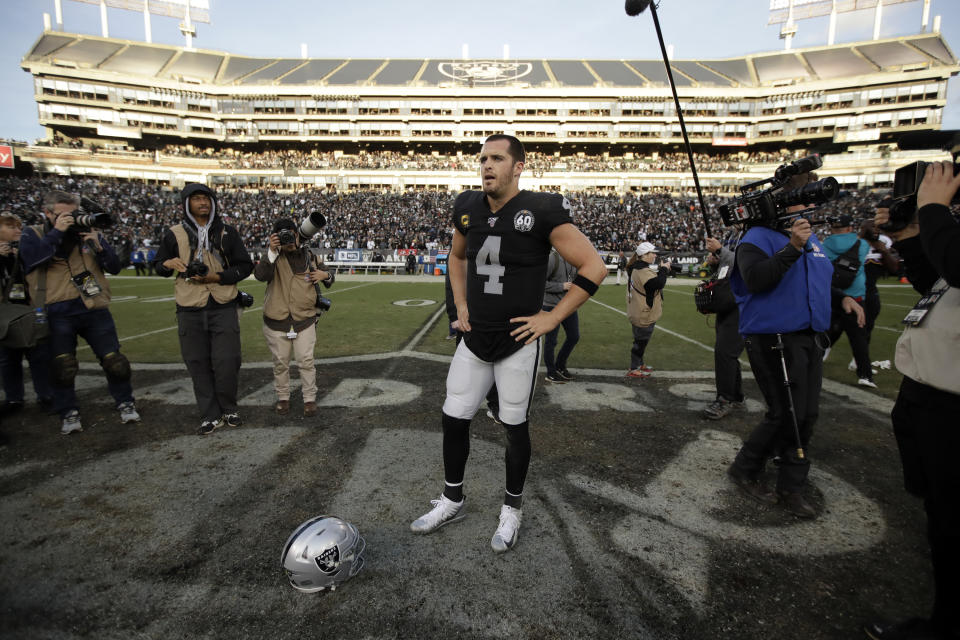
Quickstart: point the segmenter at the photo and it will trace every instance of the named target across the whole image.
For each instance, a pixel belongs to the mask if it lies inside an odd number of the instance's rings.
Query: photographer
[[[946,162],[929,164],[917,192],[917,211],[904,229],[887,231],[904,262],[906,274],[914,288],[924,296],[904,321],[907,326],[897,343],[895,365],[904,376],[891,417],[901,459],[907,491],[923,499],[927,518],[927,534],[932,560],[935,595],[930,619],[915,618],[898,623],[872,622],[864,630],[873,640],[914,639],[956,640],[960,635],[960,546],[960,469],[955,460],[960,443],[960,431],[957,427],[960,413],[960,231],[960,226],[948,209],[960,186],[960,177],[953,176],[954,166]],[[890,222],[891,211],[878,211],[875,222],[881,229]]]
[[[76,357],[77,336],[82,336],[96,355],[107,377],[109,391],[114,399],[122,424],[141,420],[134,403],[130,362],[121,353],[114,320],[108,309],[111,297],[109,284],[104,273],[118,274],[121,269],[120,260],[100,233],[85,224],[95,217],[109,214],[82,211],[83,227],[78,226],[76,215],[81,201],[77,195],[52,190],[43,199],[43,226],[28,227],[21,236],[20,253],[27,275],[30,300],[37,300],[41,279],[45,288],[45,309],[37,312],[45,314],[49,323],[54,407],[62,419],[61,433],[66,434],[83,430],[73,385],[80,365]]]
[[[728,471],[735,484],[749,497],[766,504],[782,504],[787,511],[800,518],[815,518],[816,512],[801,493],[809,471],[809,461],[804,455],[817,417],[822,376],[823,334],[830,326],[832,300],[848,312],[857,313],[862,326],[864,313],[854,300],[831,288],[833,267],[807,220],[798,216],[788,230],[777,230],[783,219],[754,224],[748,228],[737,249],[731,285],[739,307],[739,329],[744,338],[753,374],[767,405],[767,413],[746,440]],[[776,493],[767,487],[762,477],[768,458],[780,457]],[[792,191],[816,180],[812,171],[792,175],[784,187]],[[805,205],[786,207],[786,213],[800,215]],[[785,385],[784,366],[788,372],[789,386]]]
[[[274,384],[277,397],[275,411],[283,416],[289,412],[290,388],[289,362],[292,354],[298,366],[302,387],[304,416],[311,417],[317,414],[316,399],[317,389],[314,356],[316,341],[317,304],[319,292],[316,286],[321,283],[328,288],[334,283],[334,274],[325,270],[314,254],[308,249],[300,246],[300,237],[295,223],[288,218],[276,221],[269,237],[267,257],[255,266],[254,275],[256,279],[267,283],[263,311],[263,333],[273,357]]]
[[[727,309],[718,309],[716,313],[714,354],[716,399],[702,411],[702,415],[708,419],[717,420],[724,418],[733,411],[744,407],[744,396],[742,388],[742,373],[739,360],[744,348],[743,338],[739,331],[739,310],[735,303]],[[707,249],[711,252],[707,261],[717,265],[717,281],[729,280],[734,266],[736,248],[743,233],[739,227],[731,230],[722,243],[717,238],[706,238]]]
[[[156,274],[165,277],[177,273],[174,288],[181,353],[192,379],[195,395],[202,420],[197,434],[206,435],[224,425],[239,426],[242,422],[238,413],[237,397],[241,356],[237,283],[249,276],[254,266],[237,230],[222,221],[214,192],[204,184],[190,183],[185,186],[180,195],[184,221],[165,230],[154,263]]]
[[[628,317],[632,325],[633,341],[631,349],[631,365],[625,377],[632,378],[646,378],[651,376],[652,368],[644,365],[644,352],[654,332],[656,321],[662,316],[663,298],[663,289],[671,272],[671,262],[667,260],[656,266],[657,250],[651,242],[641,242],[627,267],[628,272],[626,297],[628,309]]]
[[[24,407],[23,357],[27,358],[38,402],[46,411],[52,408],[53,394],[50,379],[50,348],[48,340],[43,340],[31,349],[0,347],[0,368],[5,396],[2,414],[15,413]],[[22,233],[22,224],[19,218],[7,211],[0,212],[0,295],[3,303],[30,305],[23,266],[19,258],[19,243]]]

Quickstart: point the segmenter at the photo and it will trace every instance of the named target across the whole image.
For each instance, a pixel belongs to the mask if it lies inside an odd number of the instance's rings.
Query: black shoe
[[[567,381],[561,377],[558,373],[548,373],[545,377],[546,380],[555,383],[561,384]]]
[[[560,377],[566,381],[570,381],[574,380],[574,376],[565,368],[558,368],[557,373]]]
[[[786,493],[779,493],[779,501],[788,512],[799,518],[812,519],[817,516],[816,510],[809,503],[799,492],[790,492]]]
[[[202,436],[211,434],[218,428],[224,425],[223,419],[218,419],[216,420],[204,420],[198,429],[197,433]]]
[[[233,427],[238,427],[242,424],[242,420],[238,413],[223,414],[222,420],[226,426]]]
[[[774,505],[778,501],[776,493],[767,487],[766,483],[758,479],[752,479],[733,466],[728,469],[728,474],[735,484],[745,495],[762,504]]]
[[[873,640],[943,640],[947,637],[939,634],[931,627],[930,621],[920,618],[913,618],[895,623],[886,621],[873,621],[864,625],[863,629],[867,637]]]

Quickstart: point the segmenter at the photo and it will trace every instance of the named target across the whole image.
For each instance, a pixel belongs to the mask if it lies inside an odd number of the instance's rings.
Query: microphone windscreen
[[[922,131],[910,132],[903,135],[897,141],[898,147],[902,150],[916,150],[939,149],[948,150],[960,143],[960,130],[944,130],[940,131]]]
[[[638,15],[648,8],[651,0],[626,0],[625,5],[625,10],[628,16],[634,16]]]

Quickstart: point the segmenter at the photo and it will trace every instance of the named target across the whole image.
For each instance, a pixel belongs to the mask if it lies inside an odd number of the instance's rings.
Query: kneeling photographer
[[[107,377],[108,387],[123,424],[141,420],[134,403],[130,363],[121,352],[114,320],[108,308],[111,298],[110,287],[104,272],[116,275],[121,269],[121,263],[113,249],[99,231],[113,225],[116,219],[91,200],[61,191],[50,191],[43,199],[44,225],[25,228],[20,240],[20,256],[26,272],[30,300],[35,301],[38,320],[44,319],[48,322],[50,348],[53,359],[51,370],[54,407],[62,419],[61,434],[83,431],[75,391],[75,380],[79,367],[76,355],[78,335],[83,337],[97,357]]]
[[[304,417],[311,417],[317,414],[316,399],[317,390],[314,351],[316,343],[315,325],[319,315],[329,308],[329,301],[321,296],[320,283],[329,288],[335,280],[334,272],[325,270],[324,266],[308,248],[301,246],[301,240],[309,239],[324,223],[322,214],[314,213],[298,227],[291,219],[280,219],[274,225],[269,239],[267,256],[255,266],[254,275],[256,279],[267,283],[263,311],[263,333],[273,358],[274,385],[277,398],[274,410],[280,415],[288,414],[290,403],[290,381],[289,366],[292,355],[298,366],[302,387]]]
[[[237,284],[251,274],[253,264],[239,233],[234,227],[223,222],[214,192],[204,184],[190,183],[180,193],[184,219],[164,232],[154,263],[156,274],[165,277],[177,273],[174,289],[181,354],[191,376],[201,419],[198,435],[208,435],[221,426],[240,426],[237,400],[241,354]]]
[[[875,216],[876,225],[895,240],[894,247],[903,259],[906,275],[915,289],[923,296],[902,322],[907,326],[896,345],[895,366],[904,375],[891,418],[901,459],[906,490],[923,499],[927,518],[927,533],[933,567],[934,601],[929,619],[915,618],[900,622],[871,622],[864,628],[869,638],[955,640],[960,638],[960,556],[960,470],[955,454],[960,448],[960,294],[960,225],[950,212],[950,204],[957,205],[960,186],[957,163],[912,164],[897,171],[893,206]],[[960,132],[936,132],[953,138],[947,145],[957,159],[960,148]]]
[[[749,497],[766,504],[779,504],[798,518],[816,518],[816,512],[802,493],[811,465],[805,454],[818,415],[825,331],[830,327],[831,309],[834,304],[856,314],[863,325],[863,309],[851,298],[831,286],[833,266],[812,230],[810,221],[800,215],[810,207],[835,198],[839,188],[833,177],[817,181],[812,171],[822,165],[818,156],[811,156],[779,167],[773,178],[743,187],[743,196],[719,209],[726,225],[742,223],[748,227],[737,249],[731,285],[739,307],[739,330],[744,339],[753,373],[768,408],[763,418],[747,438],[728,471],[735,484]],[[776,492],[768,488],[762,477],[768,459],[779,458]],[[757,188],[771,183],[764,191]]]

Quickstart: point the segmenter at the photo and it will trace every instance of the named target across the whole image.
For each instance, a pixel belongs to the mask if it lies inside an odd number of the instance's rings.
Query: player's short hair
[[[55,205],[58,204],[68,204],[80,206],[80,199],[78,195],[57,190],[53,190],[46,193],[43,200],[43,207],[44,209],[52,212]]]
[[[505,134],[496,134],[489,136],[484,140],[484,144],[501,140],[507,141],[509,145],[509,152],[515,162],[525,162],[525,149],[519,139],[513,136]]]

